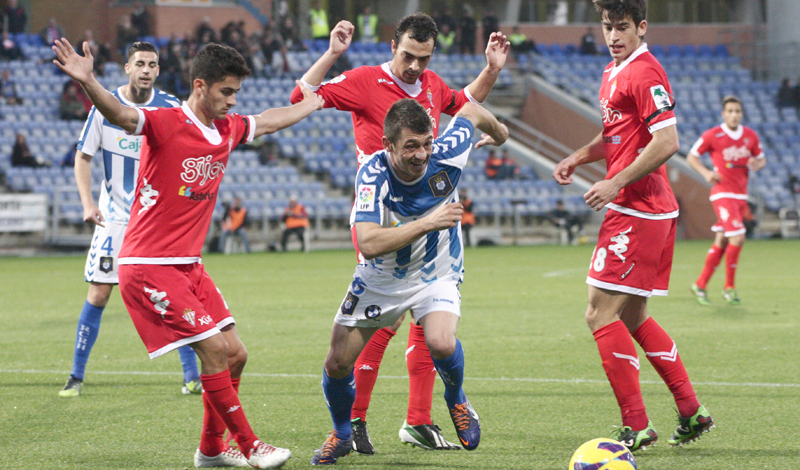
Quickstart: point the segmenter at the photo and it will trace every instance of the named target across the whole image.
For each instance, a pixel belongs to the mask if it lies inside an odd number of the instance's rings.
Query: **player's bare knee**
[[[324,365],[327,375],[332,378],[339,379],[346,377],[353,369],[353,363],[340,356],[329,354],[326,358]]]
[[[246,348],[242,344],[241,347],[233,348],[229,348],[228,353],[228,365],[231,371],[232,376],[239,376],[243,370],[246,364],[248,357],[248,353]]]
[[[728,238],[729,243],[734,246],[739,246],[739,247],[743,245],[745,238],[745,234],[741,234],[731,237]]]
[[[426,334],[426,343],[430,351],[432,357],[438,360],[441,359],[445,359],[449,357],[455,352],[456,344],[456,337],[445,332],[437,334],[437,333]]]
[[[113,287],[111,284],[91,283],[89,289],[87,296],[87,301],[92,305],[96,307],[102,308],[106,306],[109,300]]]

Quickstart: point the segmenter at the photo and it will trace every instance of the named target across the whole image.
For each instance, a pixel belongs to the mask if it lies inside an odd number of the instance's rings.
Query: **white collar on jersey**
[[[189,107],[185,100],[180,107],[183,111],[201,131],[208,142],[213,145],[218,145],[222,142],[222,138],[218,130],[214,125],[212,120],[212,128],[208,127],[199,120]]]
[[[647,43],[642,43],[642,45],[638,48],[621,64],[612,68],[607,81],[611,81],[618,73],[639,56],[644,53],[648,51]]]
[[[740,124],[735,132],[731,129],[723,122],[720,126],[723,132],[729,136],[732,140],[738,140],[742,137],[743,133],[743,126]]]
[[[412,98],[416,98],[422,91],[421,81],[418,79],[415,84],[408,84],[404,82],[399,78],[394,75],[390,68],[390,62],[387,62],[381,65],[382,70],[393,79],[394,82],[407,94]]]
[[[122,86],[116,90],[119,97],[122,102],[126,105],[132,107],[145,107],[149,105],[155,97],[155,89],[151,89],[150,97],[143,103],[136,103],[132,102],[125,98],[124,94],[122,92]]]

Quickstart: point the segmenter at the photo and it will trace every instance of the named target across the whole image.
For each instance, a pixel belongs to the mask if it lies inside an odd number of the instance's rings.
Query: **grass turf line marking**
[[[606,384],[608,380],[590,379],[562,379],[495,377],[488,378],[464,377],[464,381],[513,382],[546,383],[601,384]],[[725,387],[750,387],[783,388],[800,388],[800,384],[768,383],[746,382],[742,383],[726,382],[691,382],[695,385]],[[91,371],[91,374],[104,375],[130,375],[153,376],[183,376],[178,372],[136,371]],[[251,373],[244,373],[243,376],[252,377],[277,378],[319,378],[319,374]],[[69,374],[69,371],[42,370],[28,369],[0,369],[1,374],[55,374],[62,375]],[[397,380],[407,380],[409,376],[387,376],[383,375],[378,378]],[[662,384],[662,381],[640,380],[641,384]]]

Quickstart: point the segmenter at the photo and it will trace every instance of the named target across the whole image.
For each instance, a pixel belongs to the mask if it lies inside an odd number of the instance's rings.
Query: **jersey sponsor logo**
[[[738,147],[734,145],[734,146],[729,147],[722,150],[722,154],[723,158],[726,162],[734,162],[740,159],[749,159],[751,155],[750,150],[745,146]],[[725,165],[729,168],[732,168],[732,166]]]
[[[403,202],[403,196],[396,196],[398,197],[392,196],[390,194],[389,198],[391,202]]]
[[[721,221],[725,222],[728,220],[730,216],[730,212],[724,207],[720,207],[719,210],[719,217],[723,220]]]
[[[188,187],[183,185],[179,188],[178,195],[186,197],[193,201],[206,201],[213,200],[217,193],[212,192],[206,193],[200,193],[192,192],[192,187],[190,186]]]
[[[140,192],[142,196],[140,197],[139,201],[142,206],[138,213],[140,215],[151,207],[156,204],[156,199],[159,193],[160,192],[152,188],[152,185],[148,184],[146,178],[143,178],[143,182],[144,184]]]
[[[354,312],[360,299],[360,298],[349,291],[348,292],[340,308],[342,315],[351,316]]]
[[[120,137],[117,137],[117,142],[120,149],[125,150],[131,150],[137,153],[140,151],[141,145],[141,139],[132,139]]]
[[[618,136],[605,136],[603,137],[604,143],[608,144],[612,144],[616,145],[621,144],[621,136],[616,135]]]
[[[625,279],[628,276],[635,266],[636,263],[635,262],[626,270],[627,271],[620,276],[621,279]]]
[[[394,82],[390,80],[382,78],[379,78],[377,82],[378,84],[385,83],[388,85],[394,85]]]
[[[621,232],[615,236],[610,239],[614,244],[609,245],[608,249],[613,252],[621,259],[623,263],[627,260],[623,253],[627,252],[630,239],[627,235],[632,231],[632,226],[626,230]]]
[[[184,170],[180,175],[181,179],[187,183],[193,183],[199,180],[199,184],[202,186],[210,179],[216,179],[220,174],[224,174],[225,166],[222,162],[212,162],[212,155],[201,157],[185,159],[182,164]]]
[[[193,326],[195,326],[196,314],[194,311],[189,308],[185,308],[183,314],[182,313],[182,318],[188,322]]]
[[[445,197],[453,190],[453,186],[445,170],[443,170],[428,179],[428,183],[434,196],[437,197]]]
[[[108,273],[113,270],[113,257],[109,256],[100,257],[99,264],[99,269],[101,272]]]
[[[602,120],[606,123],[612,123],[618,119],[622,119],[622,113],[619,111],[608,107],[609,100],[605,99],[601,99],[600,101]]]
[[[199,318],[198,321],[201,325],[208,325],[212,323],[212,319],[211,319],[210,315],[207,314]]]
[[[376,185],[359,185],[358,192],[358,205],[357,210],[369,211],[373,211],[375,202],[376,194]]]
[[[370,305],[364,311],[366,318],[376,320],[378,319],[382,312],[382,309],[377,305]]]
[[[149,299],[154,305],[155,310],[163,316],[166,312],[170,302],[166,297],[166,292],[164,291],[160,292],[155,289],[144,287],[143,288],[146,294],[149,294]]]
[[[663,85],[657,85],[650,88],[650,92],[654,103],[657,109],[661,109],[668,108],[672,105],[670,97]]]

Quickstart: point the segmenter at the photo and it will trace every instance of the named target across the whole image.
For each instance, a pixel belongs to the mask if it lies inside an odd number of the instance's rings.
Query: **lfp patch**
[[[357,196],[357,210],[364,211],[373,211],[376,197],[376,185],[359,185]]]
[[[670,108],[672,105],[669,95],[663,85],[657,85],[650,88],[650,92],[653,99],[655,105],[657,109],[661,109]]]
[[[445,170],[443,170],[429,178],[428,182],[432,192],[435,197],[444,197],[451,193],[453,189],[453,186]]]

